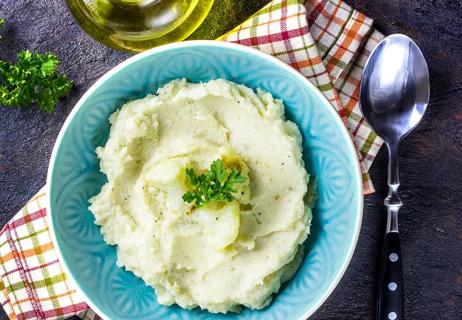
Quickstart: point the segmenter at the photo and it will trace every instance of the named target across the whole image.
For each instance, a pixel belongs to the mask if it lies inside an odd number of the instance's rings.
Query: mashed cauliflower
[[[279,290],[281,283],[291,278],[300,264],[303,253],[301,249],[309,230],[311,212],[304,202],[304,197],[307,192],[308,176],[301,158],[301,135],[295,124],[285,120],[283,103],[260,89],[256,93],[247,87],[220,79],[198,84],[189,83],[183,79],[170,82],[153,95],[127,103],[110,116],[111,130],[106,146],[97,148],[101,169],[108,179],[101,192],[90,200],[90,209],[107,243],[117,246],[118,264],[138,276],[155,289],[159,303],[166,305],[177,304],[186,309],[198,307],[214,312],[239,311],[241,306],[257,309],[267,306],[271,300],[271,295]],[[239,169],[246,180],[233,195],[236,200],[224,203],[212,202],[202,207],[196,208],[182,199],[182,195],[191,189],[185,174],[185,168],[193,168],[200,173],[210,168],[210,163],[220,158],[226,167]]]

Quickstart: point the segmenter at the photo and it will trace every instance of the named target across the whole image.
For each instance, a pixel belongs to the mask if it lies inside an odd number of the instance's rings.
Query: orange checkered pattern
[[[26,206],[8,222],[0,232],[0,271],[1,275],[0,290],[0,301],[5,311],[11,319],[52,319],[66,317],[77,314],[83,319],[89,320],[100,319],[89,308],[74,288],[71,280],[67,278],[58,260],[50,236],[46,218],[46,207],[44,202],[45,192],[42,190],[28,202]]]
[[[368,174],[368,170],[382,142],[365,122],[359,109],[358,98],[360,79],[367,57],[383,36],[372,28],[372,20],[338,0],[309,0],[305,2],[294,0],[275,0],[235,29],[223,36],[219,40],[233,42],[253,47],[276,57],[295,68],[320,89],[340,115],[351,134],[357,149],[363,176],[365,194],[373,192],[373,187]],[[64,273],[52,244],[46,218],[45,194],[42,189],[0,232],[0,302],[10,319],[49,319],[64,318],[76,315],[83,319],[100,319],[87,305],[75,289],[75,285]]]

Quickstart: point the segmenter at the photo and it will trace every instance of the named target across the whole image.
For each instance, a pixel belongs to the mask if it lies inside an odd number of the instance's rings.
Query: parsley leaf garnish
[[[48,112],[53,112],[59,98],[67,94],[72,86],[72,81],[65,75],[56,74],[56,70],[59,64],[58,58],[54,55],[50,53],[42,54],[34,54],[27,50],[21,52],[17,55],[18,59],[17,64],[12,64],[8,62],[0,60],[0,104],[14,108],[21,107],[26,107],[35,102],[36,102],[41,110]]]
[[[59,64],[59,59],[54,55],[50,53],[42,54],[34,54],[27,50],[24,50],[17,55],[18,59],[17,63],[13,64],[6,61],[0,60],[0,104],[14,108],[21,107],[26,107],[36,102],[41,110],[48,112],[53,112],[59,98],[67,94],[70,90],[73,82],[65,75],[55,73]],[[0,17],[0,30],[4,27],[5,20]]]
[[[235,185],[246,181],[247,177],[243,176],[238,170],[225,168],[224,164],[222,160],[215,160],[211,165],[210,170],[198,176],[193,168],[186,168],[186,177],[193,188],[194,189],[183,194],[183,200],[188,203],[194,203],[195,207],[200,207],[212,201],[225,201],[229,202],[235,199],[232,194],[236,192],[234,188]]]

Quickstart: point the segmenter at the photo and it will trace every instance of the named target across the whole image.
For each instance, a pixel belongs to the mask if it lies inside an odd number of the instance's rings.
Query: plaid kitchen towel
[[[301,0],[274,0],[244,23],[223,36],[219,40],[233,42],[253,47],[278,58],[298,70],[321,90],[341,116],[350,132],[357,149],[363,175],[365,195],[374,191],[368,174],[368,170],[382,142],[365,122],[359,109],[358,96],[360,79],[367,56],[383,36],[372,28],[372,20],[358,12],[339,0],[309,0],[305,2]],[[83,319],[100,319],[94,312],[90,310],[76,290],[72,280],[66,276],[59,262],[51,241],[46,216],[45,192],[41,190],[0,232],[0,262],[1,266],[0,301],[5,311],[11,319],[48,319],[65,318],[76,314]]]

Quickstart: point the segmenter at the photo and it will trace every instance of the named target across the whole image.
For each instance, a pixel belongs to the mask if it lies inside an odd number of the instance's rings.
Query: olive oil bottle
[[[110,47],[121,50],[133,52],[139,52],[160,45],[185,39],[199,27],[209,12],[214,0],[84,0],[66,0],[67,5],[82,28],[91,36],[98,41]]]

